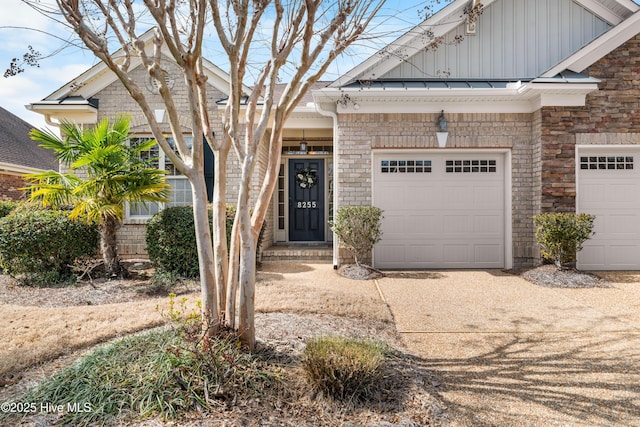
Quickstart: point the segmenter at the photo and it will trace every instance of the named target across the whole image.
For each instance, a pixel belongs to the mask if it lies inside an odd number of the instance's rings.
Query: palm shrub
[[[73,275],[73,265],[76,260],[95,256],[98,246],[98,233],[97,226],[69,218],[68,213],[64,211],[25,208],[17,209],[9,215],[0,219],[0,262],[4,271],[25,285],[51,285],[66,281]]]
[[[341,400],[351,400],[362,401],[373,396],[384,376],[384,366],[386,349],[381,345],[374,342],[340,337],[318,337],[309,341],[304,349],[302,357],[302,366],[312,387],[330,397]]]
[[[534,224],[536,228],[535,237],[541,248],[541,253],[544,258],[553,262],[559,270],[563,269],[567,264],[575,261],[577,253],[583,248],[583,243],[590,238],[593,233],[593,223],[596,217],[588,214],[562,213],[542,213],[534,216]]]
[[[382,233],[381,228],[382,210],[373,206],[341,206],[337,211],[334,219],[330,224],[334,233],[339,237],[340,243],[353,253],[357,265],[361,265],[362,260],[371,253],[374,245],[380,241]]]
[[[126,202],[152,202],[167,201],[170,187],[165,180],[165,172],[153,167],[150,161],[142,158],[141,154],[157,143],[153,140],[129,146],[130,117],[118,116],[113,123],[104,118],[93,128],[84,130],[69,121],[61,122],[62,139],[50,131],[33,129],[30,134],[31,139],[40,142],[40,146],[55,151],[56,157],[70,171],[66,174],[53,171],[27,175],[29,199],[42,202],[43,206],[72,206],[70,218],[81,218],[87,222],[99,224],[101,250],[106,273],[112,276],[121,276],[126,273],[121,265],[117,250],[116,232],[124,216]]]

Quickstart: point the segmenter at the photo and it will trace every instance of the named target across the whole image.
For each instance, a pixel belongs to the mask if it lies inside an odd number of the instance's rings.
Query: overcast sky
[[[96,58],[87,51],[78,48],[66,47],[49,58],[41,59],[39,68],[28,67],[24,73],[8,78],[0,77],[0,106],[8,110],[36,127],[45,127],[44,121],[41,115],[26,110],[24,105],[41,100],[95,64]],[[13,57],[22,57],[28,45],[45,55],[55,52],[67,45],[63,40],[57,39],[49,34],[53,34],[65,40],[70,37],[68,31],[49,19],[36,12],[19,0],[0,0],[0,70],[2,75]],[[380,18],[384,23],[375,28],[376,34],[388,34],[391,29],[406,31],[418,22],[418,11],[427,1],[388,0],[387,5]],[[397,31],[393,36],[377,43],[365,41],[354,47],[351,54],[336,62],[323,80],[333,80],[373,54],[375,50],[399,35]],[[210,48],[204,52],[207,58],[224,69],[224,65],[216,62],[217,55],[214,49]]]

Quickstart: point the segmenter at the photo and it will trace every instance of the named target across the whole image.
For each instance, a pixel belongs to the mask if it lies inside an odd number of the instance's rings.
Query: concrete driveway
[[[389,305],[397,326],[409,350],[420,357],[420,368],[434,373],[435,390],[448,409],[447,425],[476,426],[640,426],[640,275],[616,275],[612,288],[569,289],[540,287],[510,274],[497,271],[392,272],[376,281],[382,296]]]

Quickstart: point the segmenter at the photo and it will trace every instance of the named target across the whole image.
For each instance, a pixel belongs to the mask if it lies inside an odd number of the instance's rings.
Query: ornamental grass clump
[[[582,244],[592,236],[595,216],[587,214],[563,213],[543,213],[535,216],[533,221],[536,228],[535,236],[538,243],[541,247],[541,253],[544,258],[554,263],[558,270],[565,269],[568,264],[575,262],[577,254],[583,248]]]
[[[312,387],[323,394],[337,400],[356,401],[365,401],[373,396],[384,376],[385,360],[385,350],[382,345],[374,342],[340,337],[321,337],[310,340],[307,344],[302,357],[302,366]]]
[[[279,368],[268,365],[260,356],[249,352],[241,344],[237,335],[231,331],[222,331],[212,338],[203,333],[199,305],[170,295],[169,310],[165,315],[172,327],[126,337],[92,351],[76,363],[43,382],[39,386],[20,398],[17,402],[38,402],[35,412],[47,412],[57,416],[55,424],[79,426],[110,425],[128,425],[129,421],[156,416],[166,419],[178,419],[181,415],[194,410],[205,413],[210,409],[222,406],[232,407],[238,401],[260,397],[279,384],[281,375]],[[0,413],[0,425],[18,425],[20,420],[4,420]],[[46,407],[41,407],[40,402],[52,403]],[[17,414],[5,414],[4,419]],[[34,412],[27,408],[25,415]]]

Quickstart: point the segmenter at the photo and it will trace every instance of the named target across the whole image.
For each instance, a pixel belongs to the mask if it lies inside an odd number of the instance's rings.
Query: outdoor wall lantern
[[[447,122],[444,113],[443,109],[438,117],[437,122],[438,129],[436,133],[438,144],[440,148],[446,147],[448,136],[447,126]]]
[[[304,130],[303,128],[302,133],[303,133],[301,142],[300,143],[300,151],[306,153],[307,149],[307,142],[305,139],[304,134]]]

